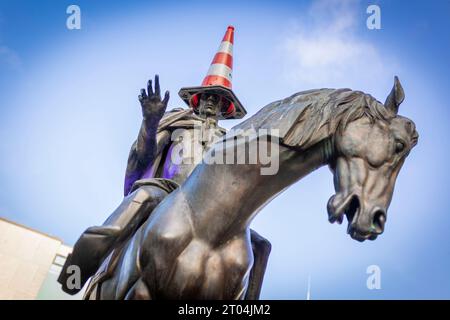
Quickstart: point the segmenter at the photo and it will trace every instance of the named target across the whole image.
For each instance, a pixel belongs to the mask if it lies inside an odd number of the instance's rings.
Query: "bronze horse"
[[[248,288],[249,273],[254,262],[250,241],[249,226],[256,214],[275,196],[317,168],[328,164],[333,174],[336,193],[327,203],[329,221],[341,223],[345,214],[348,220],[348,234],[357,241],[374,240],[383,232],[396,178],[405,159],[418,140],[418,134],[412,121],[397,114],[399,106],[404,98],[404,92],[396,77],[395,84],[384,105],[368,94],[348,89],[323,89],[300,92],[285,99],[271,103],[233,129],[243,129],[228,134],[204,156],[209,158],[218,150],[237,147],[229,141],[244,141],[248,151],[262,140],[260,135],[246,136],[247,129],[278,129],[279,151],[278,155],[279,167],[276,175],[262,175],[260,170],[263,165],[259,158],[256,164],[216,164],[200,163],[186,181],[159,204],[149,217],[119,250],[115,250],[104,262],[97,275],[107,267],[108,278],[94,276],[84,297],[88,299],[243,299]],[[239,135],[247,139],[237,139]]]

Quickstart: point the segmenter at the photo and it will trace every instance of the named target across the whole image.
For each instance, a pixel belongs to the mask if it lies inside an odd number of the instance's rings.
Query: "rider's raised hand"
[[[157,74],[155,77],[155,89],[153,92],[152,80],[148,80],[147,91],[141,88],[141,92],[138,98],[141,104],[143,116],[145,120],[152,120],[159,121],[165,113],[169,99],[169,91],[165,91],[165,95],[163,100],[161,100],[160,92],[159,77]]]

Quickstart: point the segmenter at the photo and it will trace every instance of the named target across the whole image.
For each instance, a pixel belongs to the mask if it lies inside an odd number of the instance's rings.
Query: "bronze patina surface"
[[[262,141],[260,135],[247,134],[255,131],[277,129],[276,138],[279,143],[279,169],[275,175],[262,175],[260,169],[264,165],[259,161],[255,164],[222,164],[201,162],[188,170],[184,180],[162,175],[159,182],[143,183],[135,188],[124,200],[127,205],[143,206],[142,214],[128,214],[123,209],[117,217],[140,217],[137,222],[122,225],[112,218],[111,228],[106,224],[103,230],[115,229],[129,229],[123,239],[114,238],[113,250],[105,250],[100,255],[103,262],[94,277],[86,294],[87,299],[234,299],[257,298],[270,246],[263,244],[258,251],[258,239],[251,236],[250,223],[260,210],[275,196],[319,167],[329,166],[334,177],[335,194],[327,203],[329,221],[340,223],[347,217],[349,235],[357,241],[374,240],[383,232],[397,176],[407,156],[418,140],[418,134],[412,121],[397,114],[405,93],[396,77],[394,86],[384,104],[365,93],[348,89],[323,89],[300,92],[268,105],[217,141],[207,147],[205,158],[211,157],[220,150],[230,151],[237,146],[229,141],[245,141],[247,151]],[[218,108],[211,107],[216,103],[210,98],[209,109],[217,115]],[[259,269],[255,283],[251,280],[252,270]],[[152,134],[156,137],[158,130],[154,126]],[[203,102],[206,108],[208,98],[204,97]],[[151,150],[153,159],[158,152]],[[151,144],[156,149],[156,138]],[[264,259],[257,258],[259,251]],[[162,118],[162,106],[158,111]],[[91,254],[96,255],[95,247]]]

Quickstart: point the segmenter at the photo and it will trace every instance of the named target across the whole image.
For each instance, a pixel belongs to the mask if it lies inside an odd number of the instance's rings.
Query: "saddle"
[[[122,228],[112,225],[96,226],[88,228],[80,237],[76,244],[72,253],[68,257],[57,281],[62,284],[62,290],[70,294],[75,294],[81,290],[81,288],[68,288],[67,281],[70,276],[67,271],[69,266],[76,265],[81,269],[81,277],[80,282],[82,286],[95,273],[94,280],[97,282],[104,277],[109,269],[114,266],[115,259],[119,256],[122,248],[138,229],[142,224],[146,222],[151,213],[143,210],[138,210],[134,213],[132,226],[126,226]],[[150,178],[136,181],[131,189],[131,193],[142,187],[148,186],[152,186],[164,191],[168,194],[177,189],[179,185],[172,180],[160,178]],[[159,202],[163,200],[155,197],[153,199],[153,210]],[[143,203],[146,199],[139,199]],[[92,285],[89,285],[90,288],[94,284],[91,280]],[[151,193],[147,198],[151,198]]]
[[[90,281],[83,297],[84,300],[97,299],[100,294],[100,290],[98,290],[102,282],[107,280],[112,277],[117,266],[119,260],[127,242],[135,233],[141,225],[147,221],[151,214],[146,219],[142,219],[142,221],[136,229],[132,232],[122,241],[115,246],[107,257],[103,261],[99,268]],[[180,186],[173,180],[161,178],[151,178],[138,180],[133,184],[130,193],[131,193],[143,186],[156,186],[167,192],[168,195]]]

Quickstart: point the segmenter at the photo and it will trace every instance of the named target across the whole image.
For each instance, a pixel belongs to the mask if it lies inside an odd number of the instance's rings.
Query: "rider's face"
[[[219,95],[215,94],[204,93],[200,95],[200,100],[199,104],[198,109],[199,114],[204,116],[215,117],[219,116],[224,105],[224,101]]]

